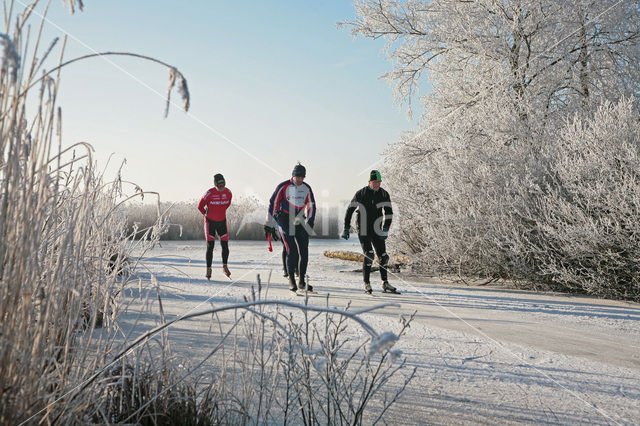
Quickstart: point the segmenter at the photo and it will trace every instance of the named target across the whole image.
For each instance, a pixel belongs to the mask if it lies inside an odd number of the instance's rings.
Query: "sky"
[[[301,1],[287,0],[241,1],[194,0],[183,2],[156,0],[135,0],[85,1],[84,11],[71,15],[60,1],[53,0],[45,26],[45,47],[53,37],[68,34],[65,59],[96,52],[125,51],[153,57],[176,67],[186,76],[191,96],[191,109],[185,114],[177,92],[173,91],[169,117],[164,117],[168,73],[165,67],[139,59],[114,57],[90,59],[67,66],[62,75],[59,102],[63,112],[63,139],[65,146],[82,140],[94,146],[96,160],[109,179],[124,160],[123,177],[147,191],[159,192],[162,201],[197,201],[213,183],[213,175],[222,172],[233,195],[251,195],[267,201],[277,184],[290,177],[294,165],[299,161],[307,168],[306,182],[312,185],[318,204],[348,201],[356,190],[366,185],[369,169],[380,167],[383,149],[417,124],[392,102],[392,89],[380,76],[392,66],[383,56],[383,41],[351,37],[348,31],[336,28],[336,23],[354,18],[354,8],[349,0]]]

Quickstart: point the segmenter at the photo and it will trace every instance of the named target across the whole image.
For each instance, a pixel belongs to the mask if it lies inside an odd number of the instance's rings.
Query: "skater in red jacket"
[[[231,203],[232,195],[231,191],[226,187],[225,180],[222,174],[216,174],[214,177],[214,187],[209,189],[201,199],[198,205],[198,209],[204,216],[204,230],[207,243],[206,260],[206,278],[210,280],[212,271],[211,267],[216,233],[217,233],[222,249],[222,268],[225,275],[230,278],[230,272],[227,265],[229,255],[228,238],[228,233],[226,219],[226,211]]]

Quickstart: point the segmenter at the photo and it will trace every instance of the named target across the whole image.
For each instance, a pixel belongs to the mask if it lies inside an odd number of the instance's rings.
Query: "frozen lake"
[[[378,272],[372,272],[373,296],[364,295],[359,263],[326,258],[324,250],[345,250],[361,252],[357,239],[348,240],[312,240],[310,244],[309,281],[322,294],[309,298],[309,304],[344,308],[348,302],[354,310],[389,302],[401,305],[365,314],[363,318],[379,331],[397,330],[399,315],[417,314],[407,334],[394,347],[402,350],[410,365],[418,368],[417,375],[386,419],[390,424],[486,424],[545,423],[638,424],[640,420],[640,308],[638,304],[574,296],[530,292],[491,287],[470,287],[443,283],[433,278],[407,277],[391,273],[389,281],[404,293],[399,295],[382,294]],[[214,252],[213,279],[205,280],[205,241],[184,242],[165,242],[146,254],[125,296],[131,304],[129,313],[121,318],[123,327],[140,333],[160,323],[155,289],[144,291],[150,304],[142,308],[139,288],[144,288],[154,279],[157,284],[167,320],[214,306],[237,303],[250,295],[259,274],[268,299],[304,302],[304,298],[291,295],[282,272],[280,243],[274,243],[274,252],[267,252],[267,242],[230,241],[231,282],[221,272],[219,246]],[[169,332],[175,351],[196,360],[208,352],[209,319],[173,325]],[[145,314],[134,321],[137,305]]]

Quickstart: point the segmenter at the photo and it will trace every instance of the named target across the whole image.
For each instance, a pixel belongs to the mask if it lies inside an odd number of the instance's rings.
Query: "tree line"
[[[163,225],[159,240],[196,240],[204,238],[203,221],[203,216],[197,209],[197,200],[189,202],[162,202],[158,204],[144,204],[140,202],[131,203],[126,207],[127,228],[129,232],[134,234],[136,239],[144,238],[147,229],[155,225],[160,218]],[[267,206],[255,197],[245,196],[236,196],[227,211],[227,224],[231,239],[240,240],[265,240],[265,235],[263,227],[266,218]],[[318,208],[314,229],[315,235],[311,238],[337,239],[339,234],[338,207]]]

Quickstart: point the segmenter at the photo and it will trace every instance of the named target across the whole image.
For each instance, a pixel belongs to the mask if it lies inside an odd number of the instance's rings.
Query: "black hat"
[[[379,171],[377,170],[371,170],[370,174],[369,181],[381,181],[381,175]]]
[[[223,185],[225,182],[225,180],[222,174],[219,173],[214,175],[214,182],[215,186],[217,186],[222,183]]]
[[[294,167],[292,173],[292,177],[306,177],[306,168],[302,165],[299,163],[295,166]]]

